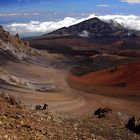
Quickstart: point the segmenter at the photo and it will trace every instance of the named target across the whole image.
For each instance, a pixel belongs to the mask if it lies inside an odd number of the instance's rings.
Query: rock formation
[[[29,49],[29,45],[28,43],[21,40],[18,34],[17,34],[14,36],[10,35],[9,32],[5,31],[1,25],[0,28],[0,52],[3,53],[9,54],[18,59],[21,59],[27,57],[27,53]]]

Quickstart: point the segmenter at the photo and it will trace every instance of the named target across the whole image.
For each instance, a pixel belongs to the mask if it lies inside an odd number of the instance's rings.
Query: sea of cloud
[[[132,4],[139,4],[140,2],[140,0],[121,0],[122,2],[126,2]]]
[[[72,25],[76,24],[88,19],[96,17],[107,22],[110,22],[108,21],[112,20],[116,22],[117,22],[127,28],[131,29],[138,30],[140,31],[140,16],[132,15],[112,15],[96,16],[95,14],[91,14],[85,18],[79,18],[67,17],[62,20],[56,21],[48,21],[44,22],[36,21],[31,21],[28,23],[14,23],[7,25],[3,26],[12,33],[14,34],[17,33],[21,34],[23,36],[30,36],[39,35],[53,31],[62,27],[68,27]]]

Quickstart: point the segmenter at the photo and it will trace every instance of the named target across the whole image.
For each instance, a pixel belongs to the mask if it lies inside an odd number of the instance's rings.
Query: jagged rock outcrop
[[[10,35],[9,32],[5,31],[1,25],[0,28],[0,51],[1,55],[3,54],[7,54],[11,55],[16,58],[19,59],[21,59],[27,57],[28,49],[29,51],[29,46],[28,42],[25,42],[21,40],[18,34],[17,34],[14,36]]]

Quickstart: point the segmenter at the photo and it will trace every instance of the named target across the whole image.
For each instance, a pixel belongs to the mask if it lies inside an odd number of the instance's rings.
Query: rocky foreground
[[[37,106],[33,109],[28,109],[18,101],[16,101],[14,97],[8,96],[1,92],[0,97],[0,140],[56,140],[110,140],[138,140],[140,139],[140,135],[128,130],[125,125],[128,123],[129,116],[119,112],[116,113],[109,109],[99,109],[94,112],[91,116],[84,118],[79,118],[75,119],[62,116],[59,115],[50,111],[49,107],[45,105],[45,108],[41,108],[41,106]]]

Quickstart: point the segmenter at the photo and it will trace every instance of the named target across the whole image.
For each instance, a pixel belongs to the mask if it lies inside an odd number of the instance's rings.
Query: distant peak
[[[50,37],[61,37],[76,38],[74,37],[81,38],[89,38],[104,37],[129,37],[131,36],[130,31],[119,24],[116,23],[112,21],[110,22],[106,22],[96,17],[90,19],[88,19],[79,23],[66,28],[66,27],[61,28],[54,31],[48,34],[47,34],[43,36]]]

